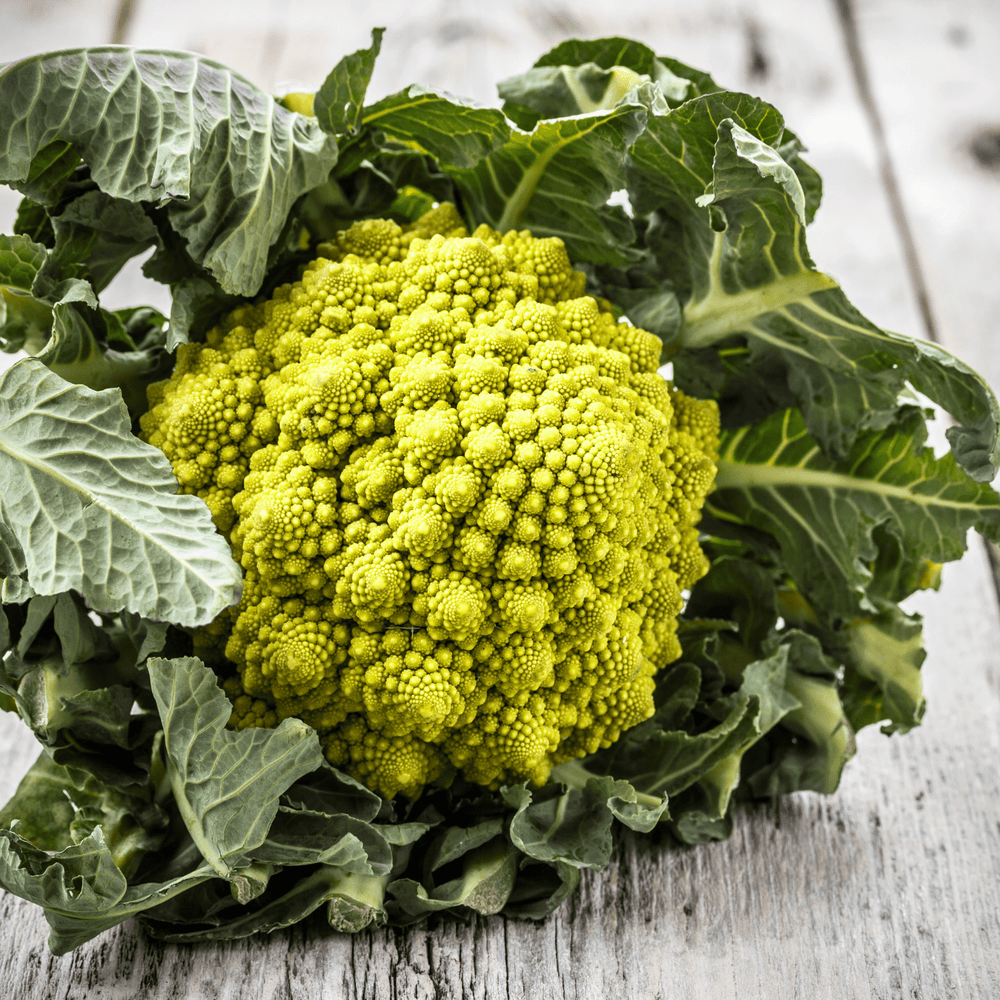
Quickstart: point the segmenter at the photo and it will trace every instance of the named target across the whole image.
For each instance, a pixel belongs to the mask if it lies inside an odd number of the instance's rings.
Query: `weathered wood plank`
[[[913,5],[895,0],[864,0],[858,3],[858,17],[869,74],[928,288],[931,308],[943,343],[981,371],[992,386],[1000,386],[1000,359],[994,346],[1000,321],[997,277],[1000,272],[1000,232],[994,222],[1000,215],[1000,75],[996,70],[996,54],[1000,45],[1000,10],[989,0],[972,0],[959,6],[939,0],[927,0],[919,5],[920,16],[912,16]]]
[[[532,998],[700,998],[987,997],[996,978],[1000,925],[994,899],[1000,880],[1000,798],[993,764],[999,683],[994,654],[1000,630],[983,619],[979,597],[990,581],[982,551],[976,548],[962,564],[946,568],[945,593],[920,598],[927,614],[929,716],[921,729],[901,739],[866,731],[836,796],[799,795],[783,803],[777,819],[765,812],[739,815],[731,842],[678,852],[639,838],[626,837],[619,858],[604,874],[585,877],[580,894],[541,926],[495,919],[344,937],[312,920],[305,928],[228,945],[177,948],[149,941],[128,924],[70,956],[54,960],[42,947],[44,923],[34,908],[6,895],[0,905],[5,946],[0,961],[0,982],[34,1000],[62,997],[299,997],[322,985],[326,996],[375,998],[448,996]],[[5,760],[14,748],[21,752],[4,774],[8,788],[34,755],[29,740],[13,740],[11,719],[3,718]]]
[[[126,925],[70,956],[54,960],[44,949],[45,924],[33,908],[9,896],[0,897],[0,985],[21,997],[453,997],[628,998],[987,997],[1000,974],[995,893],[1000,884],[1000,783],[992,763],[1000,730],[1000,633],[985,560],[978,546],[960,564],[947,567],[942,595],[922,595],[917,603],[927,616],[926,684],[930,710],[923,728],[901,739],[862,732],[859,753],[835,796],[801,795],[781,805],[779,828],[767,814],[740,815],[730,842],[681,852],[629,837],[608,872],[586,878],[579,896],[541,926],[495,919],[344,937],[315,922],[268,938],[197,948],[163,947]],[[562,37],[575,34],[629,34],[775,102],[807,143],[827,185],[826,203],[809,235],[819,265],[839,278],[856,304],[883,325],[919,335],[919,321],[877,172],[874,150],[853,86],[831,4],[704,2],[625,11],[591,0],[569,6],[410,2],[405,9],[382,0],[355,12],[339,4],[334,21],[320,5],[300,0],[281,9],[261,1],[239,5],[239,35],[233,33],[234,7],[179,1],[166,19],[150,6],[141,6],[132,25],[132,43],[195,48],[236,65],[267,87],[296,73],[305,84],[323,74],[343,52],[367,43],[369,22],[390,24],[376,94],[417,79],[490,100],[494,80],[521,69]],[[35,751],[11,718],[0,718],[0,752],[9,765],[0,776],[0,795],[8,794]],[[887,38],[914,17],[912,5],[878,4]],[[897,111],[903,120],[917,113],[905,87]],[[924,86],[943,86],[931,63]],[[861,25],[868,42],[872,2]],[[61,30],[50,17],[47,38]],[[997,309],[995,289],[985,306]]]

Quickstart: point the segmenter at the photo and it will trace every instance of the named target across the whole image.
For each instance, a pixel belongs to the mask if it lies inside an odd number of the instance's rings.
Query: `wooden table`
[[[584,877],[582,891],[543,924],[524,924],[497,918],[343,937],[316,924],[219,947],[166,947],[145,938],[131,922],[62,959],[49,955],[41,912],[11,895],[0,896],[0,995],[28,998],[510,998],[729,998],[908,998],[961,1000],[1000,995],[1000,614],[987,552],[975,538],[965,559],[945,568],[943,590],[908,602],[926,617],[926,722],[904,738],[865,730],[837,795],[800,794],[782,803],[778,814],[739,814],[728,843],[678,852],[628,836],[607,872]],[[806,143],[826,185],[825,203],[810,233],[810,248],[820,267],[839,279],[856,305],[880,325],[918,336],[932,335],[1000,386],[1000,354],[989,342],[1000,321],[1000,9],[995,0],[689,0],[611,4],[595,0],[474,3],[470,0],[371,0],[365,5],[311,0],[220,2],[79,0],[71,5],[3,0],[0,61],[54,48],[121,40],[138,45],[194,49],[231,64],[268,88],[285,81],[313,88],[342,54],[366,44],[372,24],[389,26],[371,93],[377,97],[415,80],[494,102],[494,82],[525,67],[565,36],[626,34],[774,102]],[[18,722],[0,718],[0,796],[7,797],[37,751]],[[149,298],[135,273],[118,279],[108,299],[116,307]],[[12,200],[0,202],[6,222]]]

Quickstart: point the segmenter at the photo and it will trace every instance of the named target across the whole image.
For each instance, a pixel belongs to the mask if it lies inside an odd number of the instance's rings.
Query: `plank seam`
[[[881,116],[870,80],[860,38],[854,0],[834,0],[859,98],[873,135],[880,174],[888,197],[890,212],[901,243],[908,275],[912,284],[927,339],[935,343],[940,343],[937,327],[930,304],[930,299],[911,226],[903,204],[900,187]]]

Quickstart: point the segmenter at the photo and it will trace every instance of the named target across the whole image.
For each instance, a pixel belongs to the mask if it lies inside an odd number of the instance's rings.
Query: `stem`
[[[168,753],[167,755],[167,769],[171,788],[174,794],[174,800],[190,836],[205,860],[220,877],[229,880],[233,873],[207,841],[200,823],[184,793],[184,782]]]

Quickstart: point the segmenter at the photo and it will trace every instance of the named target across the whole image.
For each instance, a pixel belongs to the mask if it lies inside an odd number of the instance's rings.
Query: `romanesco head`
[[[328,759],[388,798],[461,773],[473,782],[544,781],[554,764],[607,747],[625,730],[653,714],[654,674],[680,654],[676,631],[683,591],[707,570],[695,526],[714,475],[719,440],[716,404],[683,396],[656,373],[661,345],[655,336],[615,319],[607,304],[588,296],[560,241],[480,228],[469,238],[452,206],[442,206],[407,228],[383,219],[358,222],[328,243],[295,284],[279,288],[269,302],[237,310],[201,344],[182,347],[172,379],[152,387],[142,432],[170,458],[184,490],[204,497],[245,572],[243,600],[203,642],[233,662],[240,676],[227,681],[236,726],[269,725],[295,715],[319,730]]]

